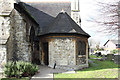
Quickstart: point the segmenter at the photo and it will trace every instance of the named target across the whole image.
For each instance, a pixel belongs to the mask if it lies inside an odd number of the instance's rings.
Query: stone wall
[[[4,66],[6,63],[6,45],[0,45],[0,71],[3,71],[4,67]]]
[[[13,0],[0,0],[0,15],[4,15],[8,16],[12,10],[13,8]]]
[[[80,26],[81,26],[81,22],[80,13],[80,0],[71,0],[71,18]]]
[[[5,66],[6,60],[6,53],[7,55],[6,48],[6,43],[9,36],[9,26],[10,28],[9,23],[10,23],[8,15],[7,17],[3,16],[0,16],[0,71],[4,70],[3,69],[4,64]]]
[[[4,64],[5,66],[6,60],[6,53],[7,55],[6,48],[6,43],[9,36],[9,32],[10,24],[9,26],[10,22],[9,19],[10,19],[9,15],[3,15],[5,14],[2,15],[1,11],[0,13],[0,71],[3,71],[4,66],[3,68]]]
[[[10,14],[13,8],[14,8],[14,3],[17,1],[15,0],[0,0],[0,71],[3,71],[3,67],[5,63],[6,64],[7,51],[6,47],[7,49],[6,43],[10,35],[9,36],[10,22]]]
[[[43,49],[40,52],[41,56],[40,54],[41,65],[42,63],[44,66],[45,62],[45,55],[46,53],[44,52],[43,43],[49,42],[48,43],[49,46],[48,47],[49,61],[49,65],[47,65],[53,68],[56,62],[56,68],[59,68],[69,70],[76,70],[81,69],[87,67],[88,67],[88,44],[87,40],[88,42],[87,38],[80,36],[81,37],[73,36],[47,36],[45,37],[40,38],[40,49]],[[78,55],[78,50],[77,41],[80,40],[85,41],[86,45],[86,51],[85,55]]]
[[[32,39],[33,38],[35,37],[37,32],[36,32],[38,28],[38,24],[34,23],[32,19],[25,14],[23,13],[25,12],[20,13],[15,9],[13,10],[12,11],[10,15],[10,26],[11,26],[9,31],[10,33],[9,39],[7,41],[7,58],[8,60],[12,60],[16,58],[16,60],[29,61],[33,60],[32,59],[32,54],[33,54],[31,50],[33,46],[32,47],[32,42],[30,41],[31,37],[31,32],[34,32],[33,29],[35,30],[35,35],[32,35]]]
[[[10,32],[10,36],[7,42],[7,50],[8,58],[7,56],[8,60],[13,60],[13,58],[16,58],[16,60],[29,61],[29,55],[30,57],[29,52],[29,47],[28,49],[29,44],[26,40],[26,23],[22,16],[15,10],[14,9],[10,17],[10,22],[11,20],[10,26],[11,24]]]
[[[53,39],[53,40],[49,42],[49,66],[53,67],[55,62],[56,62],[57,67],[58,66],[61,65],[66,66],[71,65],[75,65],[76,64],[75,53],[76,52],[75,45],[75,40],[72,38],[57,38]]]

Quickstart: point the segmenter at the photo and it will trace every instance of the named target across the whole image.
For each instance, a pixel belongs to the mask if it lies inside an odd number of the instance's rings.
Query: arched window
[[[78,41],[78,55],[85,55],[86,53],[86,43],[83,41]]]
[[[30,32],[30,42],[33,42],[34,41],[35,33],[34,27],[32,25]]]
[[[81,55],[82,51],[82,42],[80,41],[78,41],[78,55]]]

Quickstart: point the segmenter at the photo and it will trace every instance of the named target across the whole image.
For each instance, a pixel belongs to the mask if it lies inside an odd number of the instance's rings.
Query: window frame
[[[78,40],[80,41],[77,41],[78,55],[77,53],[78,57],[80,57],[86,56],[86,42],[84,41]],[[81,47],[82,45],[82,49]],[[84,54],[83,55],[83,53],[84,53]]]

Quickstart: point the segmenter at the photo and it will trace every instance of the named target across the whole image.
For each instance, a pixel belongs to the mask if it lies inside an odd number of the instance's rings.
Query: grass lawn
[[[95,55],[90,55],[90,59],[91,58],[103,58],[99,56],[100,57],[98,57]]]
[[[62,73],[56,74],[55,73],[54,78],[118,78],[118,65],[111,61],[101,61],[90,59],[94,62],[89,65],[91,67],[81,70],[75,72],[77,73],[71,74],[66,74]]]
[[[3,78],[0,80],[30,80],[30,78],[26,77],[18,79],[14,78]]]

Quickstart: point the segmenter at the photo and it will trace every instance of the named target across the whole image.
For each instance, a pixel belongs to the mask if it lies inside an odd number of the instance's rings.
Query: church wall
[[[81,20],[80,15],[80,11],[71,11],[71,17],[80,27],[81,25]]]
[[[81,69],[87,67],[88,67],[88,39],[86,37],[80,36],[81,37],[73,36],[46,36],[48,37],[44,37],[40,38],[40,45],[41,49],[40,53],[41,52],[40,58],[41,60],[41,64],[45,65],[45,57],[44,57],[46,53],[44,52],[44,48],[42,46],[44,45],[41,45],[42,44],[46,42],[48,42],[48,46],[49,44],[48,49],[49,59],[49,63],[48,67],[49,65],[52,69],[54,66],[56,62],[56,68],[59,68],[69,70],[76,70]],[[86,43],[86,50],[85,48],[86,52],[85,55],[78,55],[78,43],[76,42],[80,41],[78,40],[83,41]]]
[[[71,0],[71,18],[80,26],[81,26],[81,22],[80,11],[80,0]]]
[[[26,40],[26,23],[22,16],[15,10],[14,11],[13,10],[11,14],[10,18],[11,16],[11,21],[10,26],[11,24],[10,32],[10,36],[7,42],[7,50],[8,58],[7,56],[8,60],[13,60],[11,59],[15,56],[17,60],[27,61],[31,60],[29,58],[30,54],[29,56],[29,47],[28,49],[29,44]]]
[[[7,55],[5,54],[7,54],[6,43],[9,36],[9,32],[10,24],[9,26],[10,22],[10,16],[9,15],[11,11],[13,8],[12,4],[13,5],[12,3],[14,3],[9,0],[0,0],[0,75],[2,71],[3,73],[4,67],[4,66],[6,63],[7,58],[6,60]]]
[[[7,58],[6,53],[7,55],[6,48],[6,43],[9,36],[9,26],[10,28],[9,22],[10,24],[9,18],[10,20],[9,16],[6,16],[0,15],[0,71],[3,71],[4,66],[6,63],[6,59],[7,61],[6,56]]]
[[[7,45],[4,44],[0,45],[0,74],[2,70],[3,72],[4,66],[6,63],[6,53],[7,55],[6,50],[6,46]]]
[[[76,51],[75,46],[75,40],[73,38],[69,38],[65,37],[66,38],[56,38],[52,39],[49,43],[49,57],[50,55],[49,60],[49,66],[53,67],[56,61],[56,67],[61,68],[59,67],[63,68],[65,68],[61,66],[72,66],[76,64],[76,60],[75,57],[76,59],[75,54]],[[69,67],[68,68],[69,70]]]

